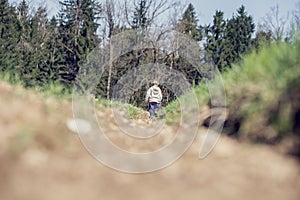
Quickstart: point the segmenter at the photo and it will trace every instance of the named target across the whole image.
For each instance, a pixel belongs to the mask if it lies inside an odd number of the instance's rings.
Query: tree
[[[182,18],[180,19],[178,24],[177,25],[176,30],[183,33],[188,35],[192,38],[197,41],[200,41],[202,38],[201,29],[198,25],[198,21],[194,7],[191,3],[190,3],[187,8],[183,14]]]
[[[233,16],[230,20],[228,20],[226,27],[226,32],[225,36],[226,42],[225,48],[226,52],[226,62],[229,66],[233,63],[238,61],[242,58],[240,57],[244,55],[251,49],[252,39],[252,34],[254,33],[255,25],[251,16],[248,16],[244,6],[242,5],[237,11],[237,15]]]
[[[254,39],[253,40],[253,46],[257,49],[255,50],[259,50],[262,46],[270,45],[272,41],[272,33],[270,32],[258,31],[257,33],[256,31],[256,35]]]
[[[1,57],[0,62],[2,72],[9,73],[10,77],[14,77],[26,87],[30,87],[47,84],[51,81],[54,81],[58,78],[54,74],[52,69],[53,65],[52,63],[53,57],[51,53],[53,51],[56,41],[53,39],[58,36],[55,31],[51,30],[47,15],[47,11],[45,7],[40,7],[36,10],[30,9],[30,5],[24,0],[19,3],[15,8],[2,1],[1,13],[6,14],[0,16],[1,21],[0,26],[2,30],[1,33]],[[56,19],[51,21],[56,27]],[[54,56],[59,58],[60,53]],[[11,79],[10,81],[15,81]]]
[[[132,27],[134,29],[139,29],[137,28],[145,29],[149,26],[150,20],[149,21],[147,14],[148,16],[148,9],[146,3],[148,2],[145,0],[140,0],[138,3],[138,5],[135,5],[135,9],[133,14]]]
[[[106,0],[103,11],[104,16],[105,24],[103,28],[103,44],[106,45],[106,39],[110,42],[111,37],[115,34],[119,32],[121,30],[120,25],[120,12],[118,17],[117,15],[116,12],[116,4],[111,0]],[[107,81],[106,95],[107,99],[110,99],[111,82],[113,70],[113,66],[112,59],[110,59],[109,62],[109,67]],[[108,28],[108,32],[107,30]]]
[[[105,46],[110,43],[112,35],[119,33],[125,30],[129,30],[131,29],[135,30],[141,34],[146,30],[149,30],[154,23],[157,17],[171,7],[171,6],[167,4],[168,0],[153,1],[155,0],[140,0],[134,1],[132,5],[125,1],[124,6],[124,10],[121,9],[119,5],[114,2],[110,0],[107,0],[104,6],[104,10],[103,14],[105,25],[103,28],[102,26],[103,32],[102,36],[103,40],[103,45]],[[140,65],[144,62],[144,56],[155,57],[148,51],[140,50],[142,51],[133,51],[122,59],[127,60],[130,65],[126,64],[117,63],[112,63],[112,60],[109,61],[109,66],[108,73],[103,75],[103,80],[101,80],[101,89],[106,91],[104,97],[109,99],[111,95],[111,86],[115,84],[119,77],[132,67]],[[122,17],[126,19],[127,24],[122,21]],[[120,69],[118,66],[115,65],[120,65]]]
[[[108,32],[108,38],[112,38],[111,37],[114,33],[115,29],[117,25],[117,23],[116,25],[118,19],[116,19],[116,16],[115,5],[112,0],[106,0],[106,2],[103,9],[104,19],[106,24],[105,25],[103,28],[105,29],[104,32],[105,32],[104,37],[106,37],[106,32]],[[108,29],[108,31],[105,30]]]
[[[270,12],[266,14],[265,18],[263,18],[263,22],[262,23],[258,25],[259,31],[270,32],[272,33],[272,39],[275,41],[282,41],[287,35],[286,28],[286,24],[288,20],[289,17],[288,14],[286,16],[282,16],[278,5],[277,5],[270,8]]]
[[[252,35],[254,31],[255,26],[253,22],[253,18],[247,14],[244,6],[243,5],[237,10],[237,14],[230,19],[225,21],[223,17],[224,13],[221,11],[216,11],[216,14],[214,15],[213,26],[209,25],[205,28],[206,30],[206,40],[205,49],[212,59],[220,71],[223,71],[234,63],[240,61],[241,57],[251,50],[252,46]]]
[[[215,15],[213,17],[213,25],[208,24],[205,28],[205,34],[206,38],[205,49],[207,53],[211,56],[211,58],[216,66],[221,71],[223,71],[227,65],[226,61],[226,57],[224,49],[225,47],[225,32],[226,22],[224,19],[224,13],[221,11],[216,11]]]
[[[59,72],[59,71],[65,60],[64,61],[64,56],[62,52],[61,46],[59,42],[60,40],[60,34],[59,32],[57,22],[58,24],[58,20],[53,16],[50,21],[46,24],[47,38],[43,46],[47,50],[44,55],[46,56],[45,60],[47,67],[47,72],[49,80],[54,81],[60,81]]]
[[[10,5],[9,6],[8,0],[0,0],[0,58],[1,56],[0,63],[0,70],[1,72],[5,72],[9,71],[14,74],[15,69],[18,64],[18,56],[17,49],[20,31],[19,33],[20,27],[18,22],[15,8]]]
[[[31,76],[33,68],[30,66],[31,52],[33,51],[32,46],[30,42],[30,37],[31,27],[30,23],[31,17],[29,13],[29,4],[25,1],[27,0],[22,0],[19,4],[17,8],[17,16],[20,29],[19,30],[19,41],[17,46],[18,56],[18,65],[20,74],[25,86],[31,86]]]
[[[100,24],[97,24],[97,20],[101,11],[101,5],[93,0],[65,0],[60,2],[61,6],[58,16],[60,38],[59,42],[61,46],[62,52],[61,52],[64,56],[64,61],[60,74],[61,79],[68,85],[72,84],[75,79],[77,73],[79,69],[80,62],[83,62],[90,51],[92,51],[99,42],[99,39],[96,32]]]
[[[236,48],[235,48],[239,55],[243,55],[247,53],[250,50],[251,46],[251,38],[255,28],[255,24],[254,24],[252,16],[248,16],[244,6],[242,5],[237,11],[237,16],[235,17],[236,23],[236,30],[237,34],[236,41]]]
[[[52,23],[56,24],[56,21],[48,21],[47,11],[45,7],[39,7],[33,16],[31,20],[31,24],[30,43],[32,48],[30,62],[29,64],[32,69],[30,79],[34,81],[33,85],[44,85],[57,80],[57,72],[55,73],[53,69],[54,67],[52,61],[51,54],[55,45],[50,46],[47,44],[55,42],[55,37],[58,31],[55,31],[55,27],[52,27]]]
[[[169,3],[168,0],[136,0],[133,2],[133,6],[131,6],[129,2],[125,0],[124,7],[125,13],[125,17],[129,26],[133,29],[147,29],[157,22],[158,24],[162,20],[158,21],[157,20],[160,15],[161,15],[174,6],[177,2]]]
[[[292,30],[299,33],[300,31],[300,2],[298,2],[297,4],[296,2],[295,8],[292,13],[292,25],[294,30]]]
[[[300,31],[300,2],[298,2],[295,7],[295,10],[293,12],[293,20],[295,25],[298,31],[299,29]]]

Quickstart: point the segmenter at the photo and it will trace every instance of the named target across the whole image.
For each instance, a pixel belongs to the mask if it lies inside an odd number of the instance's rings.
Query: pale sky
[[[231,17],[242,4],[246,7],[248,14],[252,15],[256,24],[264,17],[266,16],[266,13],[270,12],[270,8],[273,6],[279,5],[280,15],[282,16],[286,16],[288,12],[292,11],[294,9],[297,2],[300,2],[300,0],[184,0],[185,4],[192,3],[196,10],[198,16],[199,22],[202,25],[206,24],[211,23],[216,10],[223,10],[226,19]],[[59,7],[58,0],[30,0],[36,7],[39,5],[46,5],[47,8],[50,15],[53,15],[57,13]],[[11,2],[18,2],[21,0],[8,0]],[[105,2],[105,0],[98,0],[101,2]]]
[[[256,23],[260,21],[264,17],[266,16],[266,13],[270,12],[270,8],[278,4],[280,13],[281,16],[286,16],[288,12],[294,10],[296,3],[300,1],[300,0],[189,0],[187,2],[193,4],[196,10],[199,20],[199,22],[204,24],[211,23],[216,10],[221,10],[225,13],[225,18],[230,18],[236,11],[241,5],[244,5],[248,14],[252,15]]]

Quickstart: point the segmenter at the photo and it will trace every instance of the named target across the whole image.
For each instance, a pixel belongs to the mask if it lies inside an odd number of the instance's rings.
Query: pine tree
[[[217,11],[214,17],[213,26],[206,26],[206,43],[205,48],[208,53],[211,57],[217,67],[221,71],[225,70],[227,67],[231,67],[232,64],[239,61],[241,57],[251,50],[252,46],[252,35],[254,32],[255,25],[254,25],[252,17],[247,15],[244,5],[237,10],[237,15],[226,21],[224,20],[223,16],[223,12]]]
[[[225,36],[226,42],[225,48],[226,54],[226,61],[229,67],[230,67],[232,63],[238,62],[241,58],[244,55],[251,50],[252,46],[252,35],[254,32],[255,25],[254,25],[252,17],[247,15],[246,10],[245,12],[245,7],[242,5],[237,11],[237,15],[228,20],[226,26],[226,32]]]
[[[55,82],[56,81],[60,81],[59,76],[59,70],[64,62],[64,56],[62,52],[61,46],[59,42],[60,38],[60,36],[58,28],[58,21],[54,15],[49,22],[48,22],[46,27],[48,35],[48,38],[45,43],[45,49],[47,49],[47,55],[48,57],[46,62],[47,66],[47,68],[49,71],[49,79]]]
[[[63,55],[65,60],[60,69],[60,76],[62,81],[68,85],[72,84],[75,79],[77,73],[79,69],[80,62],[84,61],[89,52],[91,52],[99,42],[96,32],[99,25],[96,23],[97,17],[100,11],[100,5],[93,0],[65,0],[60,3],[62,7],[59,13],[59,27],[58,27],[60,36],[58,41],[61,47],[61,52]]]
[[[216,66],[221,71],[223,71],[228,64],[227,62],[226,64],[225,44],[225,32],[226,22],[224,19],[224,13],[221,11],[216,11],[216,12],[213,18],[213,25],[209,25],[205,27],[206,40],[205,49],[210,56]]]
[[[19,33],[20,27],[18,22],[15,8],[10,5],[9,6],[8,0],[0,0],[0,70],[1,72],[5,72],[9,71],[14,74],[17,63],[18,65],[17,51],[16,49],[18,45],[17,45],[19,38]]]
[[[48,83],[54,81],[54,78],[49,63],[51,48],[47,47],[47,43],[51,39],[51,35],[56,33],[47,29],[48,23],[47,10],[43,7],[39,7],[35,13],[31,20],[31,25],[30,42],[33,50],[31,54],[30,65],[32,69],[31,75],[31,79],[34,80],[34,85],[43,85]]]
[[[196,41],[200,41],[202,38],[202,30],[198,25],[198,21],[194,7],[192,4],[189,4],[185,11],[184,11],[181,20],[180,18],[178,22],[176,25],[175,30],[184,34],[192,39]],[[178,51],[181,51],[180,46],[178,50],[177,48],[178,48],[175,44],[176,42],[173,44],[177,47],[174,47],[175,51],[170,54],[166,56],[168,60],[167,62],[171,69],[175,69],[179,71],[183,74],[184,74],[188,81],[192,84],[198,84],[201,78],[201,75],[197,68],[196,69],[190,62],[179,55]],[[200,52],[200,48],[199,46],[199,50]],[[197,49],[192,49],[195,50]]]
[[[10,35],[11,37],[11,31],[13,31],[15,27],[14,26],[16,22],[16,16],[11,6],[9,5],[8,0],[0,0],[0,71],[4,72],[5,71],[9,70],[11,67],[10,63],[11,59],[11,55],[8,52],[12,53],[16,45],[16,41],[12,41]]]
[[[254,32],[255,26],[253,22],[253,18],[250,16],[248,16],[244,6],[242,5],[237,11],[237,16],[233,18],[235,21],[236,26],[235,30],[236,34],[235,41],[235,52],[236,50],[238,56],[237,59],[238,59],[243,55],[247,53],[251,48],[251,39],[252,35]]]
[[[133,14],[132,27],[134,29],[147,29],[147,28],[149,25],[149,20],[147,16],[148,12],[147,7],[147,1],[145,0],[139,0],[138,5],[135,6],[135,9]]]
[[[196,41],[200,41],[202,38],[201,28],[198,25],[198,21],[194,7],[191,3],[190,3],[187,8],[183,14],[182,18],[180,19],[178,24],[177,25],[176,30],[185,34],[186,34]]]
[[[236,29],[236,25],[237,26],[235,18],[230,18],[232,19],[227,20],[225,29],[224,40],[224,53],[226,54],[225,59],[225,63],[226,67],[231,67],[231,64],[236,61],[237,57],[239,56],[238,53],[237,48],[236,50],[237,42],[239,42],[236,38],[238,37]]]
[[[31,17],[29,13],[29,5],[26,0],[22,0],[19,4],[17,8],[17,16],[20,29],[19,30],[19,40],[17,45],[18,59],[18,64],[17,68],[19,68],[17,71],[21,74],[21,78],[25,87],[33,86],[32,74],[34,69],[31,65],[30,67],[31,54],[34,50],[30,42],[30,37],[31,27],[30,23]]]

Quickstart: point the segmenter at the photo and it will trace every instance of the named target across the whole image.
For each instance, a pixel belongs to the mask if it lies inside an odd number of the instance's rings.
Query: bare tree
[[[178,1],[162,0],[148,0],[144,2],[146,3],[145,7],[145,11],[147,19],[148,27],[159,22],[157,21],[162,21],[157,19],[159,18],[159,17],[171,8],[178,4]],[[134,0],[133,3],[129,3],[133,1],[124,0],[125,17],[127,21],[127,24],[131,27],[133,26],[132,21],[132,13],[134,13],[134,10],[138,7],[141,0]]]
[[[102,18],[103,22],[102,37],[102,42],[105,47],[109,43],[112,36],[120,32],[122,28],[122,20],[124,13],[121,11],[123,10],[121,6],[117,1],[111,0],[106,0],[106,1],[103,6],[103,14]],[[110,91],[111,83],[113,68],[113,64],[112,55],[110,55],[109,65],[108,74],[108,78],[106,88],[107,89],[106,94],[107,99],[110,99]],[[112,54],[113,53],[112,46],[108,45],[111,49],[110,50],[110,54]]]
[[[287,33],[287,28],[286,26],[289,18],[289,14],[288,13],[285,15],[281,15],[280,10],[278,4],[277,5],[270,8],[270,12],[266,14],[266,15],[263,19],[261,24],[258,25],[259,31],[270,32],[272,33],[272,39],[276,41],[280,41],[284,39]]]
[[[176,5],[178,5],[178,1],[172,2],[169,0],[143,0],[143,15],[146,19],[146,32],[145,36],[147,42],[148,40],[150,46],[138,48],[121,56],[120,59],[115,59],[115,55],[120,45],[118,45],[112,36],[124,30],[130,29],[134,29],[133,27],[134,12],[138,10],[140,5],[141,0],[129,1],[125,0],[123,5],[119,4],[112,0],[106,0],[106,2],[103,6],[104,10],[102,21],[103,22],[102,29],[103,27],[102,37],[103,46],[110,47],[109,52],[110,61],[108,59],[109,65],[105,75],[106,79],[101,82],[101,90],[106,92],[101,94],[108,99],[115,97],[112,89],[115,89],[116,83],[120,81],[120,78],[126,75],[127,71],[135,68],[139,69],[138,66],[150,63],[155,63],[168,64],[169,60],[167,54],[172,54],[169,49],[166,53],[164,47],[167,45],[172,45],[173,44],[167,34],[175,25],[173,27],[169,25],[170,19],[167,12]],[[138,88],[133,88],[132,91],[136,92],[134,100],[140,99],[143,95],[143,91],[139,91]],[[130,86],[130,82],[123,82],[124,87]],[[127,36],[125,31],[125,36],[134,39],[134,35]],[[175,51],[179,48],[175,44],[174,51]],[[137,35],[139,35],[139,28],[138,31]],[[129,80],[134,81],[139,82],[136,80]],[[180,12],[179,9],[176,11]]]
[[[105,15],[106,13],[106,19],[108,26],[109,30],[108,33],[108,37],[110,38],[114,31],[116,20],[115,22],[116,18],[114,17],[115,13],[115,8],[113,3],[112,0],[106,0],[105,8],[106,10]]]
[[[300,31],[300,1],[296,3],[295,8],[293,11],[292,15],[293,17],[293,25],[295,30]]]
[[[180,1],[176,2],[173,3],[175,4],[173,4],[171,9],[170,10],[168,18],[169,18],[169,22],[168,20],[169,26],[170,26],[175,29],[178,23],[178,22],[182,16],[181,15],[184,9],[186,8],[187,4],[188,3],[184,3]]]

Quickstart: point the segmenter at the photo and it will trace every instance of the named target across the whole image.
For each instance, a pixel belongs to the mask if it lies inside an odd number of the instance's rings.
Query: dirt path
[[[77,135],[68,130],[66,126],[66,120],[72,117],[71,105],[68,101],[47,100],[30,92],[25,92],[20,88],[13,88],[1,82],[0,87],[0,187],[0,200],[73,200],[82,199],[95,200],[126,199],[130,200],[139,199],[151,200],[156,199],[172,199],[177,200],[186,199],[191,200],[195,199],[223,200],[246,199],[283,200],[299,200],[300,194],[300,163],[293,158],[280,154],[269,146],[242,144],[223,135],[212,153],[203,160],[197,159],[204,129],[199,131],[199,135],[192,146],[185,155],[169,167],[157,172],[139,175],[126,174],[115,171],[102,165],[86,152]],[[121,134],[108,123],[111,135]],[[171,135],[176,128],[167,127],[165,131],[169,131]],[[135,148],[143,150],[142,144],[136,144]],[[114,137],[116,142],[122,145],[122,141]],[[149,147],[156,141],[151,141]],[[168,140],[173,138],[169,135]],[[110,121],[106,116],[105,120]],[[131,142],[127,145],[132,146]]]

